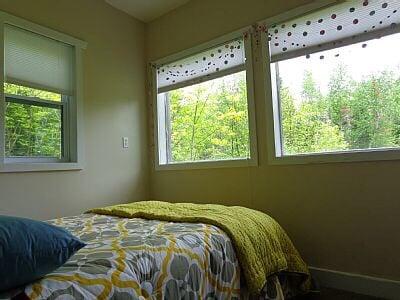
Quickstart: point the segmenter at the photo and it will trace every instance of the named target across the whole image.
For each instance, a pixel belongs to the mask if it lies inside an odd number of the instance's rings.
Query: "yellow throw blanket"
[[[173,222],[202,223],[213,225],[223,229],[232,240],[244,274],[249,291],[253,294],[259,294],[266,283],[268,277],[282,271],[299,275],[301,280],[299,288],[305,292],[309,289],[310,278],[308,268],[302,259],[285,232],[276,221],[264,213],[243,207],[234,206],[230,207],[219,205],[205,205],[186,203],[170,203],[155,201],[145,201],[96,209],[88,211],[92,213],[116,216],[128,218],[140,218]]]

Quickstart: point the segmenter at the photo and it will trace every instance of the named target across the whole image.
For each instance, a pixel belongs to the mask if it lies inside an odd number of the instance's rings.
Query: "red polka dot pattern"
[[[207,77],[216,72],[220,72],[230,68],[242,65],[245,63],[244,38],[241,38],[222,45],[178,61],[156,67],[157,71],[157,76],[158,88],[165,88],[176,84],[193,80],[197,78]],[[279,46],[279,41],[273,45]]]
[[[372,31],[378,33],[385,29],[385,34],[396,32],[400,23],[400,1],[396,0],[379,0],[375,1],[359,0],[349,0],[321,10],[288,22],[277,24],[268,31],[269,39],[275,41],[270,47],[270,52],[273,58],[282,55],[288,55],[294,51],[298,51],[300,55],[307,55],[307,52],[316,52],[315,48],[333,48],[338,47],[348,39],[353,39],[362,34],[370,34]]]

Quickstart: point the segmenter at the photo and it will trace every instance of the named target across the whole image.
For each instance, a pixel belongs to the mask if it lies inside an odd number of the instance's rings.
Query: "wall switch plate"
[[[123,142],[123,148],[129,148],[129,141],[128,137],[124,137],[122,138]]]

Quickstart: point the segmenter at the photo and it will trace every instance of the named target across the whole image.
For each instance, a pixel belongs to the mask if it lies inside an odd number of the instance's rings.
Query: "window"
[[[400,37],[398,24],[400,20],[400,5],[398,1],[347,1],[286,22],[275,24],[268,29],[264,42],[268,45],[272,80],[275,145],[275,157],[279,158],[334,154],[393,151],[400,147],[400,58],[397,53],[400,46]]]
[[[237,38],[185,57],[185,58],[166,63],[156,64],[157,90],[157,141],[158,149],[157,158],[159,166],[167,165],[206,166],[223,166],[246,165],[254,163],[255,155],[254,127],[251,60],[249,60],[250,47],[249,38]]]
[[[5,82],[6,103],[5,114],[6,118],[5,127],[5,158],[51,158],[58,161],[64,157],[63,140],[63,129],[64,125],[63,116],[68,101],[62,101],[62,95],[11,84]]]
[[[2,81],[3,90],[1,99],[2,103],[0,111],[0,172],[17,171],[36,171],[66,169],[80,169],[81,148],[78,128],[81,129],[80,110],[80,50],[86,46],[83,42],[4,13],[0,12],[1,28],[4,47],[2,53],[4,63]]]

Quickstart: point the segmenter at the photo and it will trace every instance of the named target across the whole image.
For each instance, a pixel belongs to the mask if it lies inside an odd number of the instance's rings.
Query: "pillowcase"
[[[85,244],[65,230],[47,223],[23,218],[4,216],[0,216],[0,291],[4,291],[21,286],[36,280],[55,270],[62,265],[77,251],[85,246]]]

